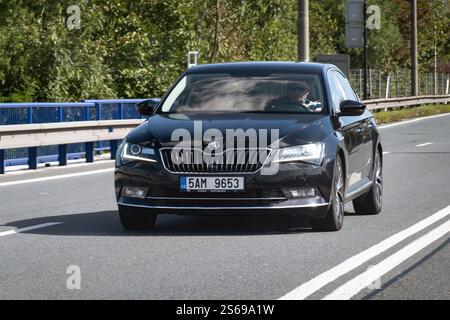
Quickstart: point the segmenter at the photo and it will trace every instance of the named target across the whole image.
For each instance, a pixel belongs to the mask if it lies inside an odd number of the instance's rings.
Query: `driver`
[[[304,82],[300,82],[298,83],[290,83],[288,86],[288,96],[291,101],[297,101],[300,106],[303,107],[312,112],[320,112],[321,110],[320,101],[309,101],[308,97],[311,91],[309,86]]]
[[[305,82],[301,81],[302,82],[295,82],[288,83],[287,88],[287,94],[285,97],[279,98],[269,104],[274,108],[278,105],[294,105],[303,110],[314,112],[319,112],[322,110],[321,106],[320,101],[309,101],[308,97],[311,91],[309,86]]]

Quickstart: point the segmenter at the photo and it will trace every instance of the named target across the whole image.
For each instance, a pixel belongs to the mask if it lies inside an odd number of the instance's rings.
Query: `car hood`
[[[197,128],[201,128],[202,134],[209,129],[218,129],[225,138],[227,129],[241,129],[245,131],[249,129],[253,129],[257,130],[266,129],[268,136],[268,143],[272,142],[271,129],[278,129],[280,146],[298,145],[308,143],[321,141],[332,132],[331,124],[329,116],[321,114],[271,114],[241,113],[219,114],[192,113],[186,114],[157,114],[150,117],[142,124],[130,132],[126,139],[129,142],[149,146],[154,146],[158,147],[175,145],[179,141],[172,141],[172,133],[178,129],[186,129],[190,134],[191,140],[194,140],[194,122]]]

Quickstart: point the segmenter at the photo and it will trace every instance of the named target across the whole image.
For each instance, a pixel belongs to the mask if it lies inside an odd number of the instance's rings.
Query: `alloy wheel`
[[[334,212],[333,212],[336,220],[340,223],[342,223],[344,216],[344,182],[342,164],[340,159],[338,157],[337,164],[335,174],[335,195],[333,200],[334,202],[333,208]]]

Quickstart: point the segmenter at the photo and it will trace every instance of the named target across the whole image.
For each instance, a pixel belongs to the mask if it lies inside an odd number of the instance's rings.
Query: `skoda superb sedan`
[[[374,118],[357,96],[343,73],[336,66],[311,63],[256,62],[201,65],[190,68],[178,79],[161,100],[146,100],[137,105],[139,112],[148,117],[145,122],[130,132],[119,147],[116,159],[115,187],[121,223],[125,229],[144,229],[153,227],[158,214],[199,215],[299,215],[308,217],[314,230],[336,231],[342,228],[344,217],[344,204],[351,201],[357,214],[378,214],[382,207],[382,147]]]

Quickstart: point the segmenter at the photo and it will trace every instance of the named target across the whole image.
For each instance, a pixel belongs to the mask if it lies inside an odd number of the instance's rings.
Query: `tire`
[[[316,231],[337,231],[341,229],[343,225],[344,215],[344,203],[343,201],[345,192],[344,173],[341,157],[340,159],[339,155],[336,159],[334,173],[332,192],[331,201],[331,205],[327,214],[325,218],[319,219],[311,219],[310,221],[312,229]]]
[[[382,208],[383,190],[382,169],[382,165],[381,156],[379,150],[378,150],[375,156],[374,165],[374,172],[373,183],[371,188],[368,193],[356,198],[353,202],[354,209],[356,214],[365,215],[374,215],[379,214]]]
[[[152,212],[148,209],[132,207],[124,206],[119,205],[119,215],[120,221],[124,229],[129,230],[148,230],[152,228],[155,224],[157,216],[157,213]]]

